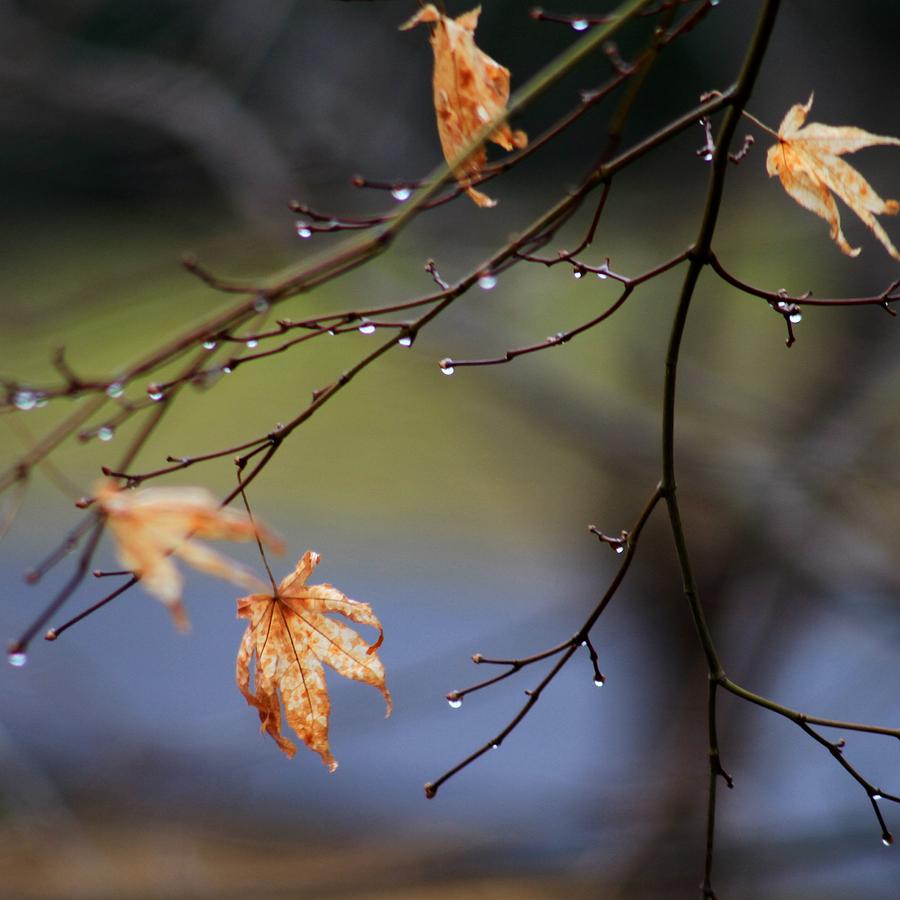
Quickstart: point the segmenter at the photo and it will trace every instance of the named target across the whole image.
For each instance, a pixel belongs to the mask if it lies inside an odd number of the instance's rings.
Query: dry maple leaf
[[[383,632],[379,621],[368,604],[351,599],[329,584],[307,586],[306,581],[320,560],[318,553],[307,551],[291,574],[282,580],[274,594],[254,594],[238,600],[238,617],[250,620],[236,659],[237,684],[246,701],[258,710],[262,731],[267,732],[289,758],[297,751],[293,742],[281,734],[280,692],[287,724],[308,747],[319,754],[331,772],[338,766],[329,749],[328,730],[330,703],[322,662],[327,663],[344,677],[374,685],[384,696],[389,716],[393,702],[386,686],[384,668],[375,652],[382,642]],[[325,613],[339,613],[354,622],[378,628],[379,636],[371,646],[345,623],[327,617]],[[254,691],[250,689],[250,664],[256,655]]]
[[[407,30],[420,23],[435,23],[430,40],[434,55],[433,95],[441,146],[447,162],[453,164],[471,141],[487,124],[505,113],[510,91],[510,71],[476,47],[474,33],[481,10],[480,6],[454,19],[441,14],[434,5],[429,3],[401,26],[400,30]],[[486,161],[486,148],[481,144],[462,162],[455,166],[454,175],[474,202],[483,207],[492,207],[497,202],[471,187],[471,180],[481,173]],[[492,132],[488,139],[509,151],[526,146],[528,137],[521,131],[514,131],[505,123]]]
[[[243,513],[222,507],[210,492],[198,487],[163,488],[155,487],[121,491],[112,480],[97,483],[94,496],[116,541],[118,558],[124,567],[137,575],[143,587],[162,601],[170,611],[177,627],[185,631],[189,625],[181,600],[182,578],[171,556],[179,556],[195,568],[251,589],[258,589],[264,585],[251,571],[199,542],[195,538],[244,541],[258,538],[277,552],[284,552],[281,539]]]
[[[876,135],[852,126],[835,127],[813,122],[803,127],[813,101],[811,94],[808,103],[793,105],[782,121],[777,134],[779,142],[767,151],[767,170],[770,176],[778,175],[787,193],[801,205],[826,220],[831,225],[831,237],[846,255],[857,256],[861,249],[851,247],[842,232],[838,208],[832,192],[855,212],[894,258],[900,260],[900,255],[875,216],[881,214],[897,215],[900,205],[896,200],[883,200],[854,168],[838,157],[872,145],[900,145],[900,138]]]

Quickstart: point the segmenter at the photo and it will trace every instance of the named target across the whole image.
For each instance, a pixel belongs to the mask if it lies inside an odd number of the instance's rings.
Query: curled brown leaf
[[[900,254],[875,216],[883,214],[894,215],[900,211],[898,200],[883,200],[857,170],[841,159],[841,155],[874,145],[900,145],[900,138],[872,134],[853,126],[838,127],[815,123],[804,125],[813,101],[812,94],[807,103],[792,106],[782,121],[778,131],[778,143],[770,148],[767,155],[767,170],[770,176],[778,175],[785,190],[800,205],[826,220],[831,228],[831,237],[846,255],[858,256],[860,248],[849,245],[842,231],[839,212],[833,193],[849,206],[874,234],[894,259],[900,260]]]
[[[486,151],[483,143],[460,163],[459,156],[489,122],[500,119],[505,113],[510,91],[510,72],[476,46],[474,34],[481,10],[480,6],[454,19],[440,13],[434,5],[429,3],[402,25],[400,30],[407,30],[421,23],[434,23],[430,40],[434,55],[433,96],[439,135],[444,156],[453,167],[454,175],[475,203],[483,207],[493,207],[497,202],[471,186],[471,181],[479,176],[486,162]],[[505,122],[490,134],[488,139],[509,151],[527,146],[527,135],[522,131],[513,131]]]
[[[323,662],[345,677],[375,686],[385,698],[388,716],[392,708],[391,696],[386,686],[384,667],[375,652],[384,638],[381,624],[368,604],[351,599],[329,584],[307,586],[306,582],[321,557],[308,550],[274,593],[253,594],[238,600],[238,617],[249,620],[236,659],[236,675],[238,687],[248,703],[257,709],[263,731],[269,734],[287,756],[292,758],[296,751],[294,743],[282,734],[282,704],[287,724],[310,749],[318,753],[331,772],[339,765],[330,752],[328,732],[330,704]],[[326,613],[336,613],[354,622],[377,628],[379,638],[371,645],[345,623],[328,617]],[[251,665],[255,656],[254,687],[250,687]]]
[[[199,487],[154,487],[121,491],[112,479],[98,482],[95,488],[96,501],[116,542],[118,558],[124,567],[135,574],[144,588],[163,602],[170,612],[177,627],[185,631],[189,625],[181,600],[182,578],[172,558],[178,556],[195,568],[250,589],[260,589],[265,585],[254,573],[196,540],[200,538],[239,541],[258,539],[277,552],[283,552],[282,540],[267,528],[239,511],[223,508],[211,493]]]

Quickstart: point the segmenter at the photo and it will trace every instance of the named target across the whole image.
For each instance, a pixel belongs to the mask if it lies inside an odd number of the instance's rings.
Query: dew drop
[[[98,439],[104,442],[110,441],[114,436],[114,429],[109,426],[101,426],[97,431],[97,435]]]
[[[266,312],[269,308],[269,303],[267,299],[263,297],[257,297],[254,301],[253,306],[254,310],[258,313]]]
[[[124,388],[122,384],[118,382],[114,382],[107,387],[105,392],[107,396],[113,399],[120,397],[124,392]]]
[[[358,331],[362,334],[368,335],[374,333],[376,330],[376,326],[371,323],[365,323],[359,326]]]
[[[159,401],[163,399],[164,393],[160,386],[154,383],[148,386],[147,393],[150,399],[154,401]]]
[[[715,7],[719,5],[720,0],[709,0],[709,3],[711,7]]]
[[[789,320],[793,325],[799,324],[802,320],[802,313],[798,312],[794,312],[789,316]]]
[[[713,153],[709,151],[707,151],[703,156],[703,160],[707,162],[709,162],[713,160]]]
[[[581,647],[586,648],[588,645],[586,640],[583,640],[580,645]]]
[[[298,237],[302,239],[309,239],[312,235],[312,231],[309,227],[308,224],[302,221],[297,221],[295,224],[295,231]]]
[[[883,836],[882,841],[883,845],[887,847],[893,846],[894,839],[892,835],[888,833]]]
[[[608,274],[602,271],[597,273],[599,279],[604,280],[608,278]]]
[[[336,330],[332,328],[333,329],[328,329],[327,334],[330,336],[334,336],[337,334]]]
[[[9,664],[14,667],[23,667],[27,661],[26,653],[16,651],[9,653],[8,658]]]
[[[413,342],[413,338],[408,335],[399,338],[397,343],[401,346],[406,347],[410,347]]]
[[[619,545],[615,547],[615,551],[618,555],[623,553],[625,549],[624,545],[619,544],[621,545]]]
[[[576,269],[573,273],[573,277],[577,280],[582,278],[584,274],[585,273],[581,270]]]
[[[478,280],[478,285],[482,290],[489,291],[495,287],[497,283],[497,279],[494,275],[487,273],[480,276]]]
[[[249,349],[255,349],[258,345],[258,340],[254,339],[250,339],[245,342],[245,346]]]
[[[597,678],[596,676],[593,680],[594,686],[598,688],[603,687],[605,683],[605,678],[601,677]]]
[[[571,27],[574,31],[578,32],[582,32],[588,29],[589,25],[588,21],[584,19],[576,19],[571,22]]]
[[[217,346],[217,342],[210,339],[203,342],[202,345],[205,350],[210,351],[214,350]]]
[[[448,705],[453,709],[457,709],[461,708],[462,704],[462,698],[455,695],[451,695],[448,699]]]
[[[222,373],[226,375],[233,373],[233,369],[230,365],[226,365],[222,367]]]
[[[500,744],[495,742],[491,744],[491,749],[493,750],[497,750],[500,748]]]
[[[412,193],[410,188],[403,186],[392,188],[391,195],[396,201],[401,202],[408,200]]]
[[[35,392],[27,390],[20,390],[15,393],[13,401],[17,409],[24,411],[29,411],[37,406],[38,398]]]
[[[440,366],[441,370],[444,375],[453,375],[455,371],[454,365],[451,365],[449,361],[445,360],[446,361],[441,361]]]
[[[871,799],[876,802],[884,798],[881,793],[877,792],[875,792],[874,794],[873,792]]]

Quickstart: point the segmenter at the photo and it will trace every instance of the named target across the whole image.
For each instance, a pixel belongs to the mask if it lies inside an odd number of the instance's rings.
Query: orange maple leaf
[[[274,594],[254,594],[238,600],[238,617],[249,619],[236,659],[236,682],[247,702],[258,710],[262,731],[267,732],[288,757],[293,757],[297,747],[281,733],[280,693],[287,724],[310,749],[318,753],[331,772],[339,765],[330,752],[328,734],[330,703],[322,662],[326,663],[343,676],[375,686],[385,698],[388,716],[392,708],[391,696],[386,686],[384,668],[375,652],[384,639],[381,624],[368,604],[351,599],[329,584],[307,586],[306,581],[320,560],[318,553],[306,551],[293,572],[282,580]],[[339,613],[354,622],[378,628],[379,636],[371,646],[348,625],[327,617],[324,613]],[[255,654],[255,690],[250,690],[250,664]]]
[[[121,491],[112,480],[98,482],[95,488],[95,499],[105,518],[107,527],[116,541],[118,558],[125,568],[132,571],[146,590],[160,599],[169,610],[178,628],[185,630],[190,626],[181,601],[182,578],[172,558],[177,555],[197,569],[251,589],[265,586],[253,572],[194,539],[245,540],[258,538],[277,552],[283,552],[283,541],[264,526],[240,512],[222,507],[211,493],[200,487],[155,487]]]
[[[883,200],[854,168],[838,157],[872,145],[900,145],[900,138],[872,134],[853,126],[838,127],[815,123],[803,126],[813,101],[812,93],[806,104],[796,104],[790,108],[780,125],[777,135],[779,142],[767,151],[767,170],[770,176],[778,175],[787,193],[801,205],[827,221],[831,227],[831,237],[845,254],[856,257],[861,251],[849,245],[841,229],[840,216],[832,192],[851,208],[874,234],[894,259],[900,260],[900,255],[875,216],[882,214],[895,215],[900,209],[897,200]]]
[[[479,6],[455,19],[441,14],[430,2],[401,26],[400,30],[407,30],[420,23],[435,23],[430,40],[434,55],[433,95],[439,135],[444,156],[449,164],[455,164],[454,175],[475,203],[483,207],[493,207],[497,202],[471,186],[471,180],[478,177],[486,163],[486,152],[483,142],[461,164],[457,158],[487,123],[505,114],[510,91],[510,71],[476,47],[474,33],[481,10]],[[488,139],[509,151],[526,146],[528,137],[521,131],[514,131],[505,123],[489,135]]]

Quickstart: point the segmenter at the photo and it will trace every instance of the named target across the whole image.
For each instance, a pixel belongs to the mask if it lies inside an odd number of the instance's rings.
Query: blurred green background
[[[662,359],[680,273],[654,281],[597,331],[507,366],[440,374],[439,358],[494,355],[586,321],[616,296],[608,282],[522,266],[460,300],[410,347],[389,354],[297,433],[253,488],[254,509],[286,535],[293,556],[312,546],[324,556],[318,575],[374,606],[385,625],[384,658],[397,711],[386,723],[375,692],[331,677],[333,776],[304,750],[289,762],[263,737],[231,678],[240,633],[230,586],[187,575],[191,636],[174,634],[161,606],[136,590],[0,676],[0,892],[13,897],[694,897],[702,868],[706,778],[705,675],[662,516],[650,523],[624,587],[594,632],[608,686],[596,691],[587,658],[574,660],[503,748],[456,777],[429,803],[420,788],[500,730],[540,676],[530,670],[450,711],[442,695],[482,677],[468,655],[524,656],[570,635],[614,573],[616,557],[587,534],[589,522],[612,534],[629,527],[657,479]],[[231,301],[182,272],[177,256],[189,249],[219,274],[253,280],[336,245],[337,237],[298,240],[286,201],[299,198],[335,214],[369,214],[394,201],[350,186],[352,173],[388,180],[419,177],[438,161],[426,30],[398,33],[411,1],[0,2],[0,270],[4,279],[0,377],[39,384],[54,380],[50,351],[63,344],[76,371],[103,377]],[[696,572],[728,673],[748,687],[811,713],[891,725],[898,719],[898,325],[880,309],[807,310],[788,351],[782,317],[706,276],[690,316],[679,384],[679,479]],[[721,752],[737,787],[721,794],[715,883],[726,898],[893,898],[897,852],[885,850],[864,793],[796,727],[722,697]],[[423,217],[376,263],[278,309],[278,316],[386,304],[430,291],[426,258],[454,280],[575,183],[602,145],[609,104],[488,190],[501,204],[486,212],[463,200]],[[786,2],[750,110],[772,126],[815,89],[812,119],[897,134],[896,3]],[[765,174],[763,134],[730,176],[715,248],[731,271],[761,287],[830,296],[875,294],[897,277],[897,266],[849,212],[844,230],[864,254],[847,260],[827,238],[827,225],[795,206]],[[244,441],[288,418],[380,338],[354,334],[315,342],[182,396],[135,468]],[[685,248],[695,234],[707,176],[699,127],[618,177],[589,261],[632,275]],[[666,52],[630,120],[625,139],[633,142],[733,80],[759,4],[723,0],[696,30]],[[0,626],[14,638],[66,578],[65,565],[34,588],[20,578],[80,517],[48,472],[38,473],[0,550]],[[478,42],[522,82],[575,38],[570,28],[531,21],[527,2],[486,2]],[[515,122],[534,135],[606,77],[605,63],[589,60]],[[67,444],[53,461],[83,493],[136,429],[133,422],[109,441]],[[73,407],[57,401],[27,414],[4,414],[0,431],[3,467]],[[897,793],[897,742],[848,734],[847,755],[872,782]],[[897,151],[879,147],[852,160],[884,196],[900,191]],[[235,476],[227,460],[172,479],[228,491]],[[88,582],[68,604],[72,614],[97,599],[104,586]],[[575,245],[586,227],[585,212],[549,249]],[[888,825],[900,832],[900,811],[886,806]],[[641,27],[622,36],[623,49],[636,45]],[[97,563],[116,567],[106,543]]]

